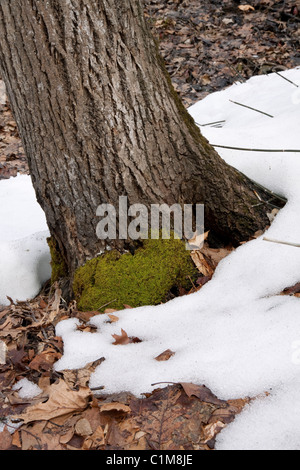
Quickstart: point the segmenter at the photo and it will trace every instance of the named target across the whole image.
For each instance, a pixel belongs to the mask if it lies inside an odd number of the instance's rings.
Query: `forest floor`
[[[75,305],[65,306],[59,288],[50,290],[46,287],[35,300],[24,302],[13,302],[7,307],[0,308],[0,422],[5,426],[0,434],[0,450],[66,450],[70,449],[145,450],[214,449],[215,437],[243,408],[250,399],[235,400],[226,402],[215,397],[205,386],[185,383],[158,385],[158,389],[140,399],[128,393],[107,396],[100,390],[91,390],[88,385],[90,375],[104,357],[80,370],[55,372],[52,365],[63,355],[63,343],[55,333],[55,325],[64,318],[77,317],[82,323],[82,330],[92,332],[93,328],[86,322],[98,312],[78,312]],[[261,0],[245,2],[234,1],[174,0],[146,0],[146,14],[159,41],[161,53],[164,57],[175,88],[187,107],[202,99],[212,92],[221,90],[237,81],[245,81],[252,76],[293,68],[300,64],[300,8],[298,0],[290,1]],[[0,180],[29,172],[19,135],[2,87],[0,85]],[[15,384],[23,378],[39,386],[41,393],[34,398],[22,397]],[[121,345],[134,339],[118,337],[115,344]],[[116,313],[108,310],[110,321],[117,321]],[[168,360],[171,352],[166,351],[158,360]]]

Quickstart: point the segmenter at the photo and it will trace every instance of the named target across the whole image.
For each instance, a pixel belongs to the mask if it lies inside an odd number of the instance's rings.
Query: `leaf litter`
[[[55,336],[55,325],[63,318],[80,318],[83,326],[82,312],[78,312],[74,307],[67,309],[62,301],[58,309],[55,295],[47,296],[42,294],[32,301],[12,303],[0,311],[0,341],[4,343],[7,350],[5,363],[0,365],[0,421],[2,428],[0,435],[0,450],[18,449],[27,450],[72,450],[76,449],[91,450],[95,449],[110,450],[134,450],[213,449],[215,437],[243,408],[250,399],[234,400],[232,403],[217,399],[205,385],[179,383],[156,389],[139,399],[130,393],[105,394],[105,386],[95,390],[89,388],[90,375],[106,359],[102,357],[81,369],[56,372],[53,368],[53,363],[63,355],[63,346],[61,338]],[[38,386],[41,392],[33,398],[19,397],[18,384],[25,379]],[[114,338],[116,347],[125,347],[138,338],[130,339],[123,329],[121,335]],[[171,360],[175,352],[168,349],[154,359],[161,361]],[[56,315],[49,321],[44,313],[54,311]],[[104,314],[110,322],[111,310]],[[88,314],[86,322],[87,329],[91,316]],[[113,321],[118,322],[115,315]]]

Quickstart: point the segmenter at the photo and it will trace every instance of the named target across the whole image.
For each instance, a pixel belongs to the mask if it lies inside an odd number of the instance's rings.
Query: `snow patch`
[[[50,257],[49,248],[46,241],[49,234],[44,213],[38,204],[30,177],[25,175],[19,175],[15,178],[11,178],[0,182],[0,298],[0,305],[9,305],[8,295],[15,301],[32,298],[38,293],[43,283],[51,277]]]

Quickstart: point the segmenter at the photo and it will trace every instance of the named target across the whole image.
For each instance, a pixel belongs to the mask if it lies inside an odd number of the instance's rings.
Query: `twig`
[[[117,299],[115,299],[103,305],[97,309],[97,311],[100,310],[105,307],[111,304],[112,304],[112,303],[117,301]]]
[[[200,124],[196,122],[195,123],[199,126],[203,127],[210,126],[217,124],[225,123],[227,121],[223,120],[219,120],[221,121],[217,121],[209,123],[204,124]]]
[[[178,385],[178,382],[159,382],[151,384],[151,386],[159,385],[160,384],[169,384]]]
[[[276,240],[267,238],[268,237],[264,237],[263,240],[266,241],[274,243],[286,245],[300,248],[300,244],[298,244],[290,242]]]
[[[243,151],[258,152],[280,153],[300,153],[300,150],[298,149],[266,149],[244,148],[227,146],[212,144],[211,144],[213,147],[220,148],[235,150]]]
[[[282,75],[278,72],[274,72],[279,76],[293,85],[298,88],[300,86],[298,85],[292,81],[288,79]]]
[[[281,200],[285,205],[287,201],[287,199],[280,195],[275,193],[271,190],[268,189],[250,178],[248,178],[252,183],[253,184],[258,188],[262,190],[267,194],[271,195],[272,197],[272,198]],[[242,174],[241,171],[240,173]]]
[[[273,118],[275,117],[269,114],[252,107],[248,106],[232,100],[228,100],[231,102],[235,104],[246,108],[262,114],[267,116],[271,118]]]

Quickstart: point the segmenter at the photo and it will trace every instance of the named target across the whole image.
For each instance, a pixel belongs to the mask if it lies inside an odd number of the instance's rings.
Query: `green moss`
[[[171,290],[182,287],[188,290],[191,286],[191,282],[197,278],[197,271],[188,252],[185,248],[185,244],[180,240],[150,240],[144,240],[141,247],[136,250],[133,256],[131,253],[120,254],[114,250],[90,261],[76,271],[73,287],[78,307],[81,311],[104,310],[104,306],[109,303],[109,308],[123,309],[125,304],[135,307],[146,305],[155,305],[166,301]]]
[[[51,237],[46,240],[50,249],[51,261],[51,266],[52,270],[51,281],[52,284],[62,278],[66,277],[67,275],[67,268],[64,260],[59,250],[58,245],[56,241],[53,237]]]

